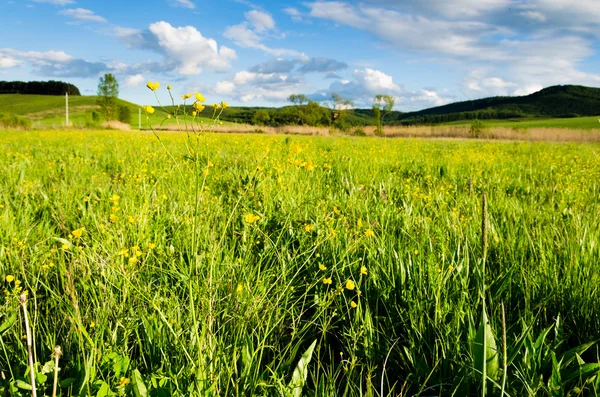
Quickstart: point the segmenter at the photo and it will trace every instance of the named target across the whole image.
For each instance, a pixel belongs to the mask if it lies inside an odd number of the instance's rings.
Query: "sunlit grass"
[[[600,390],[595,344],[566,355],[567,350],[599,339],[600,145],[592,144],[507,143],[234,135],[188,134],[123,132],[1,131],[0,136],[0,272],[2,293],[0,366],[6,377],[0,387],[28,394],[17,386],[29,382],[21,321],[9,321],[18,311],[17,295],[27,290],[37,363],[51,362],[54,345],[62,346],[61,395],[133,394],[143,384],[149,395],[285,395],[295,390],[291,384],[298,362],[315,340],[303,394],[323,396],[396,395],[467,395],[480,392],[482,386],[474,367],[473,344],[481,315],[481,192],[488,193],[489,243],[485,277],[487,310],[498,348],[502,346],[501,302],[505,307],[509,362],[506,391],[510,396],[551,395],[554,387],[572,395],[593,395]],[[52,377],[37,380],[49,396]],[[489,382],[488,395],[498,395],[500,388]]]

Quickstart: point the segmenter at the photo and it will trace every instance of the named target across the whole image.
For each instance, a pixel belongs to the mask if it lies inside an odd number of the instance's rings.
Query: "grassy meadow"
[[[24,319],[18,296],[26,291],[38,395],[51,395],[55,367],[54,347],[60,345],[58,396],[479,396],[486,385],[487,395],[526,396],[591,396],[600,394],[600,289],[600,145],[596,143],[550,143],[214,134],[157,133],[105,131],[37,131],[0,131],[0,370],[0,395],[31,396]],[[483,296],[490,325],[481,328]],[[482,221],[482,193],[487,197],[487,222]],[[484,368],[489,381],[481,382]]]

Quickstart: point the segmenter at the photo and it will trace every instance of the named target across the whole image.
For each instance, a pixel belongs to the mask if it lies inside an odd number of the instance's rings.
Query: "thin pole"
[[[65,101],[66,99],[66,127],[70,126],[69,125],[69,107],[68,92],[66,92]]]

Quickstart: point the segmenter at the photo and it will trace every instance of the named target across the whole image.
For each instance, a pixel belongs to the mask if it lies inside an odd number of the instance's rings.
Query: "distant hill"
[[[473,119],[483,120],[491,119],[542,118],[564,118],[600,115],[600,88],[570,85],[548,87],[535,93],[525,96],[503,97],[493,97],[453,103],[446,105],[413,112],[403,113],[395,112],[386,120],[391,124],[406,124],[439,123]]]

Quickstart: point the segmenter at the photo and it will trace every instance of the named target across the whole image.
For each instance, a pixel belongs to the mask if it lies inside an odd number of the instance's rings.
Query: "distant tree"
[[[332,93],[331,100],[327,103],[330,110],[330,116],[329,121],[330,129],[337,128],[342,131],[347,130],[347,126],[345,122],[348,116],[354,109],[354,105],[352,101],[344,98],[340,95],[336,93]]]
[[[292,94],[288,97],[288,101],[292,103],[296,107],[298,115],[298,124],[300,125],[304,124],[303,109],[303,105],[309,101],[307,97],[303,94]]]
[[[395,102],[395,98],[390,95],[377,95],[374,97],[372,109],[376,120],[376,134],[383,137],[383,120],[392,110],[394,106]]]
[[[319,102],[308,100],[308,102],[304,109],[304,121],[307,125],[314,126],[329,126],[329,115],[328,110],[320,105]]]
[[[100,78],[97,93],[98,96],[97,103],[101,108],[107,119],[110,120],[117,109],[117,103],[116,99],[118,98],[119,90],[119,85],[115,76],[109,73]]]
[[[117,116],[118,121],[128,124],[131,122],[131,110],[128,106],[124,105],[119,105],[118,108],[118,118]]]
[[[252,123],[256,125],[267,125],[271,119],[270,115],[268,114],[270,113],[265,110],[257,110],[252,118]]]

